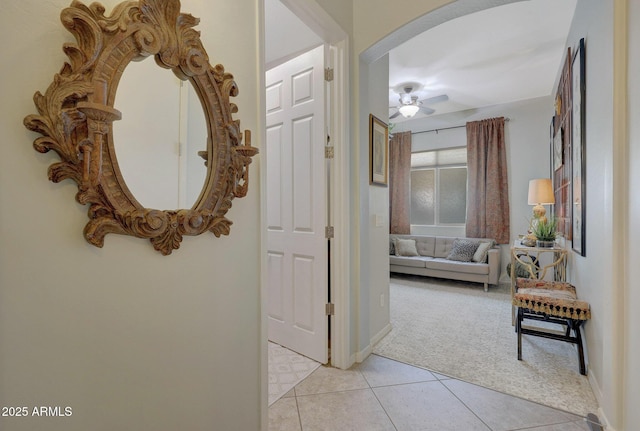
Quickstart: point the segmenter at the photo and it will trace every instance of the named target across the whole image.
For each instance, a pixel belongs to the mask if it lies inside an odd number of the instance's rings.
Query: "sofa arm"
[[[493,285],[497,285],[499,280],[501,259],[500,255],[501,251],[500,246],[491,248],[488,252],[489,276],[489,283]]]

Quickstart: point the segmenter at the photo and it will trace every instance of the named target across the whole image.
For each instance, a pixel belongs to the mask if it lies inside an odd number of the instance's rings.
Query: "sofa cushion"
[[[489,265],[485,264],[470,262],[463,262],[438,258],[425,261],[426,268],[436,270],[460,272],[461,273],[480,274],[484,275],[489,273]]]
[[[392,265],[404,266],[421,268],[425,268],[427,259],[428,261],[431,258],[413,257],[391,256],[389,258],[389,263]]]
[[[480,242],[476,241],[465,239],[456,239],[454,242],[451,250],[446,259],[465,262],[471,262],[477,249],[478,249],[479,243]]]
[[[435,237],[434,257],[445,258],[449,255],[453,245],[453,243],[456,238],[450,237]]]
[[[415,237],[416,244],[416,248],[419,255],[423,256],[434,257],[435,249],[435,237],[427,236],[423,237]]]
[[[481,241],[479,244],[477,249],[473,256],[472,261],[477,262],[482,262],[482,263],[486,262],[489,249],[493,247],[495,243],[488,241]]]
[[[416,241],[413,239],[407,239],[397,238],[395,242],[395,246],[396,256],[419,256],[416,248]]]

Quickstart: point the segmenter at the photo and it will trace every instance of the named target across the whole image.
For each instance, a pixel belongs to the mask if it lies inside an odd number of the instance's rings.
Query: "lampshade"
[[[546,210],[543,205],[546,205],[555,203],[551,180],[549,179],[534,179],[529,181],[528,200],[528,205],[534,205],[533,210],[533,217],[535,224],[539,221],[546,223]]]
[[[411,104],[413,105],[403,105],[399,108],[399,112],[406,118],[410,118],[414,116],[419,110],[419,106],[415,105]]]
[[[529,181],[528,198],[528,205],[549,205],[555,203],[554,195],[552,187],[551,179],[534,179]]]

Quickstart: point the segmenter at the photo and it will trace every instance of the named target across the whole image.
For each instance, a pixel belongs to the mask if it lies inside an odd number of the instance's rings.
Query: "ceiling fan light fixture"
[[[403,117],[408,118],[410,118],[414,116],[419,110],[419,106],[415,105],[404,105],[400,107],[399,106],[399,111]]]

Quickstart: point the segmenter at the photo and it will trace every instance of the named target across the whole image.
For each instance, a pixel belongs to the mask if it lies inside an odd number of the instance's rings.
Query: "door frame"
[[[334,226],[334,237],[331,241],[330,268],[330,293],[334,307],[334,315],[330,316],[331,328],[330,342],[331,354],[331,365],[338,368],[347,369],[352,365],[350,349],[351,315],[350,290],[351,266],[351,231],[350,226],[351,210],[350,174],[349,169],[350,163],[349,138],[350,134],[349,125],[350,113],[348,83],[349,72],[348,63],[348,41],[345,33],[344,38],[337,42],[330,43],[328,65],[334,69],[334,80],[331,86],[330,117],[327,122],[331,128],[330,132],[334,148],[334,159],[332,173],[329,180],[331,193],[329,204],[331,215],[329,222]]]

